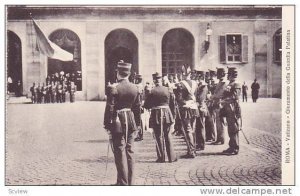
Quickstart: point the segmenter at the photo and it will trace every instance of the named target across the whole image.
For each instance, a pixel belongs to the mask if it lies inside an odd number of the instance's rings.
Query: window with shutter
[[[219,37],[220,54],[220,63],[226,63],[226,48],[225,35],[224,37],[223,35]]]
[[[240,63],[242,59],[242,38],[241,34],[227,34],[226,37],[226,62],[229,63]]]
[[[236,34],[231,34],[221,35],[219,38],[220,59],[220,63],[247,63],[248,61],[248,36],[246,35],[238,34],[234,33]]]
[[[243,35],[242,38],[242,61],[243,63],[247,63],[248,61],[248,37],[247,35]]]

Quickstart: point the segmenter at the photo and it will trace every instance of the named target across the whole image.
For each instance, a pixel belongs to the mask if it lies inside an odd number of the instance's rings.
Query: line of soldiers
[[[122,62],[118,62],[118,83],[108,85],[108,95],[104,118],[104,126],[111,136],[111,141],[118,173],[117,181],[117,185],[130,185],[134,184],[134,167],[133,144],[134,139],[143,140],[143,122],[141,116],[142,111],[150,111],[149,127],[153,129],[153,135],[156,146],[157,158],[156,162],[160,163],[165,162],[166,154],[169,162],[174,162],[179,159],[174,151],[171,135],[175,130],[184,136],[187,146],[187,154],[181,158],[195,158],[196,151],[205,150],[205,142],[209,141],[216,145],[224,144],[224,129],[227,124],[229,137],[229,148],[221,152],[227,155],[236,155],[239,151],[239,132],[241,124],[241,109],[239,103],[239,98],[241,91],[241,86],[235,80],[237,76],[237,72],[235,68],[228,68],[228,77],[229,85],[223,80],[226,75],[224,68],[218,68],[216,72],[211,70],[206,73],[203,71],[193,71],[188,68],[184,67],[182,77],[182,79],[163,77],[159,73],[152,74],[154,87],[148,83],[142,88],[142,78],[138,74],[135,84],[131,83],[128,79],[130,74],[131,64]],[[219,80],[216,84],[215,77]]]
[[[65,77],[63,70],[59,75],[47,76],[46,81],[46,86],[44,83],[36,85],[34,82],[32,86],[31,85],[30,91],[32,96],[31,97],[32,103],[38,103],[36,104],[45,103],[63,103],[67,100],[69,99],[71,103],[75,102],[75,94],[77,90],[77,87],[74,82],[69,77]]]

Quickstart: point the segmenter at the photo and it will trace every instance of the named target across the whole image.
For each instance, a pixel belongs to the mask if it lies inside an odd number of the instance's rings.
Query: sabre
[[[163,116],[162,107],[160,110],[161,119],[161,123],[160,121],[161,125],[161,131],[162,145],[162,159],[165,160],[165,141],[164,137],[163,124]]]
[[[242,115],[240,119],[241,121],[241,125],[239,131],[241,131],[247,143],[250,144],[250,143],[247,137],[246,136],[246,135],[243,130],[242,127]]]
[[[153,133],[153,130],[151,133],[154,139],[157,149],[158,153],[161,158],[162,154],[159,148],[159,146],[156,139],[155,133]]]
[[[111,140],[111,135],[110,135],[108,140],[107,151],[106,163],[105,168],[105,172],[104,179],[106,179],[107,175],[108,164],[109,156],[109,147],[111,146],[112,151],[113,153],[113,148]]]
[[[181,127],[185,140],[189,151],[191,152],[191,149],[190,144],[188,140],[186,135],[186,131],[184,126],[184,122],[182,118],[181,117],[180,113],[177,102],[176,104],[176,107],[175,108],[178,114],[179,119],[181,122]]]

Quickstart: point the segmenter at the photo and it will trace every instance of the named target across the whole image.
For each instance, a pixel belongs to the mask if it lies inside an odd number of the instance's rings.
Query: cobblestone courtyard
[[[112,153],[110,149],[106,176],[105,172],[107,157],[108,137],[102,125],[105,102],[77,102],[73,104],[68,103],[62,104],[39,104],[41,105],[9,103],[7,105],[6,144],[6,185],[109,185],[116,182],[116,171]],[[257,103],[242,103],[243,129],[251,144],[247,144],[244,138],[240,132],[240,153],[235,156],[228,156],[219,154],[228,146],[228,138],[224,145],[217,146],[207,145],[204,151],[199,152],[195,159],[180,159],[174,163],[155,163],[156,157],[155,144],[150,133],[146,132],[143,142],[135,142],[136,162],[136,185],[281,185],[281,99],[268,99],[259,99]],[[185,141],[180,137],[174,136],[175,149],[178,156],[184,155],[186,151]]]

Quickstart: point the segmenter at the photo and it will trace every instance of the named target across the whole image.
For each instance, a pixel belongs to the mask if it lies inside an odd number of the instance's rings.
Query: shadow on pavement
[[[93,163],[106,163],[108,160],[108,163],[114,163],[114,159],[113,157],[109,157],[107,161],[107,157],[106,156],[102,156],[96,159],[76,159],[72,161],[74,161],[82,163],[90,163],[88,164]]]
[[[73,142],[84,143],[108,143],[108,140],[89,140],[85,141],[75,141]]]

